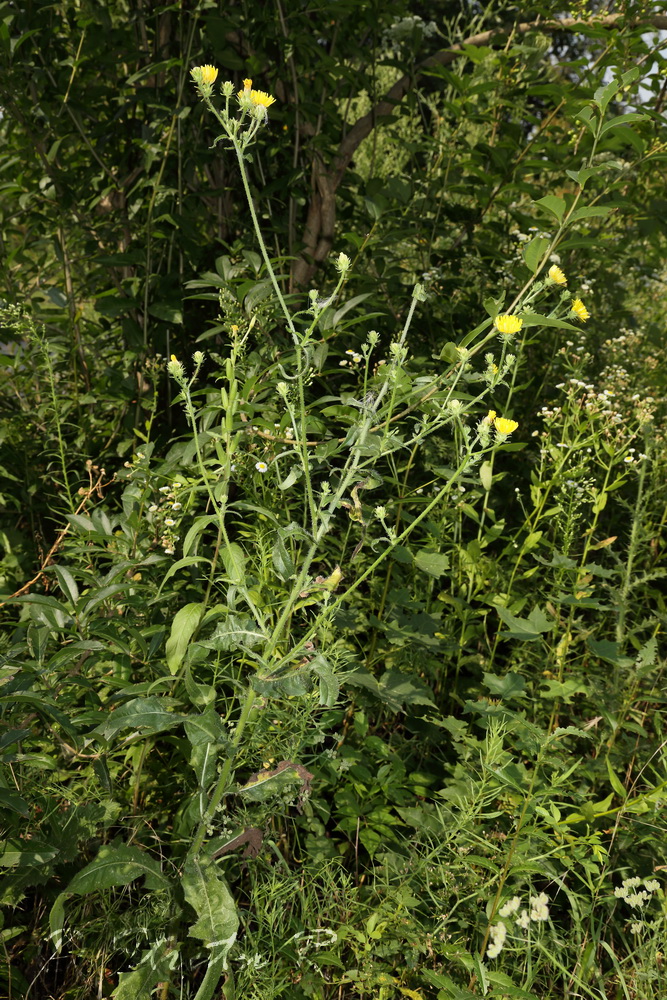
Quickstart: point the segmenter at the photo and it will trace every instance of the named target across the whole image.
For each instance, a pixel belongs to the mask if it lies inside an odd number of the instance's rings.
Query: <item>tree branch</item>
[[[414,77],[435,66],[447,66],[465,54],[466,48],[470,46],[481,47],[506,38],[511,34],[523,36],[533,29],[543,32],[568,31],[592,27],[609,29],[626,24],[667,31],[667,15],[656,15],[627,22],[624,14],[614,14],[588,20],[573,17],[560,20],[522,22],[507,28],[495,28],[470,37],[423,60],[412,74],[401,77],[367,114],[358,119],[342,140],[328,170],[324,167],[319,152],[315,153],[313,164],[313,191],[303,235],[303,256],[294,263],[293,282],[295,287],[307,287],[317,268],[326,258],[332,246],[335,226],[335,193],[355,152],[361,143],[384,118],[390,116],[413,84]]]

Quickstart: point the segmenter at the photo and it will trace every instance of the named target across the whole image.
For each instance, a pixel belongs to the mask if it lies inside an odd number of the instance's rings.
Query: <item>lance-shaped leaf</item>
[[[68,896],[73,894],[82,895],[117,885],[126,885],[143,876],[146,889],[166,889],[170,887],[170,882],[162,872],[159,862],[152,858],[138,847],[112,844],[103,846],[94,860],[75,875],[64,892],[60,893],[52,907],[49,919],[52,939],[57,951],[62,947],[62,930],[64,922],[64,905]]]

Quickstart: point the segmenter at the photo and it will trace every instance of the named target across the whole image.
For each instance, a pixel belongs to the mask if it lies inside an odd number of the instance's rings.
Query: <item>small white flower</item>
[[[498,956],[504,945],[507,934],[506,925],[502,922],[491,927],[489,934],[491,941],[487,949],[487,958],[494,958]]]
[[[179,482],[173,482],[172,485],[172,489],[175,490],[179,489],[181,487],[181,483]]]
[[[261,473],[265,473],[268,469],[268,465],[262,461],[258,461],[255,464],[255,469]]]
[[[623,887],[628,889],[640,887],[642,881],[640,877],[629,877],[631,878],[624,879],[622,883]]]
[[[637,921],[638,922],[633,922],[630,926],[630,932],[635,935],[641,934],[643,927],[642,923]]]
[[[174,549],[169,547],[165,547],[163,550],[166,555],[173,555],[174,553]]]
[[[164,494],[170,492],[170,487],[168,486],[164,486],[159,488],[159,492],[160,492]]]
[[[530,922],[530,917],[526,909],[522,909],[521,913],[516,919],[516,923],[520,928],[524,930],[528,929]]]
[[[353,362],[357,363],[361,362],[362,358],[361,354],[355,353],[354,353],[352,357]]]
[[[173,518],[165,518],[165,522],[164,520],[165,525],[169,526],[173,526],[177,523],[176,522]]]
[[[617,886],[614,890],[615,897],[620,898],[627,898],[629,891],[625,886]]]
[[[518,911],[521,901],[518,896],[515,896],[506,902],[498,911],[501,917],[509,917]]]
[[[548,905],[549,897],[544,893],[540,893],[538,896],[529,898],[531,907],[530,914],[530,919],[537,922],[542,921],[547,921],[549,918],[549,912]]]
[[[645,889],[651,892],[657,891],[660,887],[659,881],[654,879],[652,880],[644,880],[644,885]]]
[[[182,508],[182,504],[178,502],[175,502],[171,504],[172,510],[177,511],[175,510],[179,510]]]
[[[156,512],[158,509],[158,505],[156,504],[151,504],[153,505],[149,506],[148,511],[152,513]]]
[[[641,908],[645,905],[646,901],[650,899],[650,894],[645,891],[640,891],[640,892],[632,894],[627,897],[627,903],[633,908]]]

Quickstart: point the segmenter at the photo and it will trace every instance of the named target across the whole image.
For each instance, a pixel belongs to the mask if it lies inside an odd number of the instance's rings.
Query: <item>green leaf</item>
[[[617,80],[613,80],[608,83],[598,88],[595,92],[593,97],[593,101],[599,108],[603,116],[609,104],[620,88],[620,84]]]
[[[488,461],[484,461],[480,467],[480,480],[485,491],[489,492],[491,489],[493,477],[493,467],[492,463]]]
[[[549,245],[549,240],[543,237],[537,236],[524,246],[523,251],[523,255],[526,265],[533,274],[537,271],[538,267],[542,262],[546,251]]]
[[[205,605],[201,603],[188,603],[176,613],[173,621],[170,636],[166,644],[166,659],[171,676],[177,673],[181,665],[191,638],[198,626],[205,609]]]
[[[540,696],[546,699],[561,699],[567,703],[570,703],[573,696],[577,694],[588,694],[588,689],[585,685],[580,683],[573,679],[568,679],[562,682],[554,679],[544,681],[540,688]]]
[[[165,302],[158,302],[149,306],[148,313],[157,318],[175,325],[179,325],[183,323],[183,317],[181,304],[176,304]]]
[[[612,206],[593,206],[589,207],[583,207],[576,210],[569,219],[573,223],[582,219],[597,217],[606,217],[614,210]]]
[[[164,731],[180,724],[183,720],[182,716],[168,711],[169,701],[164,697],[151,696],[147,698],[136,698],[126,703],[110,713],[105,721],[93,730],[93,734],[99,734],[104,740],[109,741],[119,732],[124,729],[143,730],[153,734]]]
[[[616,666],[625,668],[633,665],[633,661],[628,657],[621,655],[619,643],[614,641],[604,639],[598,640],[589,637],[586,642],[589,651],[599,658]]]
[[[334,706],[339,695],[340,687],[338,680],[333,671],[328,661],[322,655],[318,655],[311,661],[310,668],[319,679],[319,683],[320,705],[330,708]]]
[[[537,607],[533,609],[528,618],[518,618],[511,614],[507,608],[499,605],[493,605],[504,623],[509,627],[510,631],[501,633],[502,638],[514,638],[526,641],[533,641],[540,637],[541,633],[552,631],[556,623],[552,620],[547,618],[544,612]]]
[[[195,548],[195,544],[203,531],[212,524],[217,523],[218,519],[216,515],[207,515],[196,518],[186,535],[183,542],[183,556],[188,557]]]
[[[278,529],[275,542],[272,551],[272,559],[274,568],[278,576],[285,582],[289,580],[295,573],[295,567],[294,562],[286,547],[285,542],[286,532],[282,529]]]
[[[211,949],[212,956],[225,956],[235,941],[239,923],[239,919],[235,903],[225,880],[220,873],[216,864],[211,858],[186,858],[182,879],[182,885],[186,901],[192,906],[198,918],[189,930],[189,935],[201,939],[207,948]]]
[[[526,312],[521,314],[524,327],[539,326],[555,327],[572,331],[580,332],[580,328],[563,320],[535,313]]]
[[[16,792],[10,789],[0,787],[0,809],[7,809],[20,815],[27,819],[30,815],[30,810],[26,801]]]
[[[596,167],[583,168],[577,171],[570,170],[566,170],[566,174],[576,183],[580,185],[583,190],[589,178],[600,174],[603,169],[599,166],[594,166]]]
[[[230,582],[238,585],[245,583],[245,557],[243,551],[239,545],[235,543],[231,543],[221,549],[221,557],[225,567],[226,574]]]
[[[540,206],[553,215],[561,223],[566,208],[566,204],[563,198],[553,195],[548,195],[534,202],[535,204]]]
[[[62,946],[62,930],[64,923],[64,904],[68,895],[73,894],[82,895],[117,885],[126,885],[140,878],[144,878],[146,889],[170,889],[170,882],[163,874],[159,863],[137,847],[122,845],[104,845],[94,860],[75,875],[64,892],[60,893],[51,909],[49,918],[52,940],[58,952]]]
[[[61,589],[72,606],[74,607],[79,597],[79,591],[75,580],[72,574],[67,568],[55,565],[53,567]]]
[[[436,578],[445,574],[450,566],[449,555],[442,553],[438,553],[421,550],[416,553],[414,557],[414,562],[417,567],[424,572]]]
[[[606,761],[606,765],[610,783],[615,792],[624,800],[627,798],[627,791],[613,769],[609,757],[607,756]]]
[[[165,938],[161,938],[150,950],[144,953],[137,967],[132,972],[120,974],[118,984],[111,996],[116,1000],[153,1000],[155,987],[160,983],[169,980],[179,958],[178,946],[168,943]]]
[[[602,128],[600,134],[601,137],[608,132],[619,127],[625,127],[634,122],[649,120],[649,116],[645,114],[632,112],[618,116],[605,123]]]
[[[512,672],[508,673],[502,677],[490,673],[484,672],[484,682],[492,695],[499,698],[507,700],[514,697],[520,697],[524,695],[526,690],[526,684],[525,680],[522,676]]]
[[[291,487],[299,479],[300,479],[303,473],[301,466],[297,465],[293,465],[287,476],[278,484],[278,488],[283,491]]]

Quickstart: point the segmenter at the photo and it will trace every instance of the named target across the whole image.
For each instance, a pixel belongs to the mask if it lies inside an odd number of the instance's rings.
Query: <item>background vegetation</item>
[[[665,906],[665,367],[665,17],[658,4],[582,5],[367,2],[111,4],[0,4],[0,195],[2,271],[0,586],[1,992],[11,998],[256,999],[664,998]],[[192,82],[191,69],[206,63],[220,69],[211,102],[221,113],[220,83],[252,84],[277,98],[243,160]],[[516,335],[499,333],[498,314],[523,319]],[[489,411],[519,424],[510,435],[496,433]],[[557,264],[568,285],[547,276]]]

